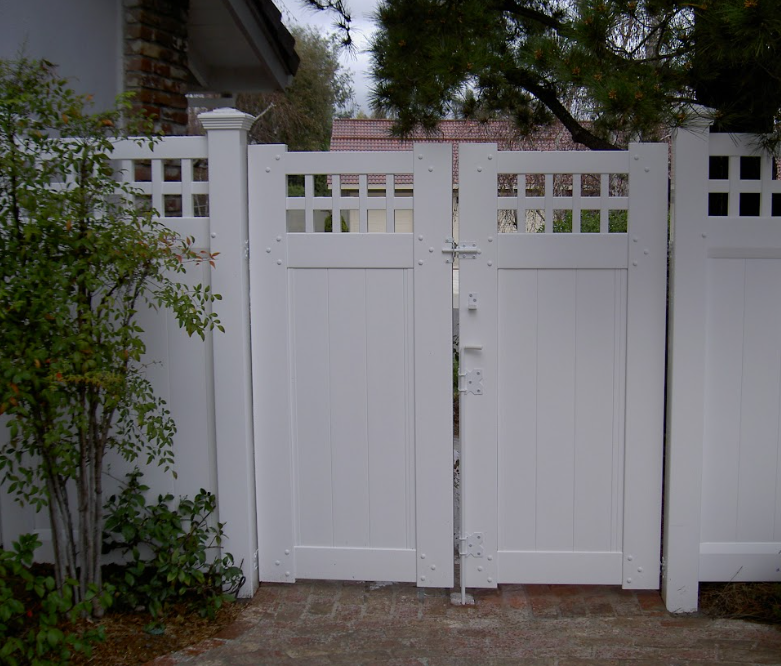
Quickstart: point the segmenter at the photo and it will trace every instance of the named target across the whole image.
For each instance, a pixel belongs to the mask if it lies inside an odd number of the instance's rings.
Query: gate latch
[[[463,373],[459,372],[459,393],[471,393],[475,395],[483,395],[483,388],[482,384],[483,378],[482,369],[478,368]]]
[[[459,537],[459,555],[464,556],[471,556],[477,558],[482,558],[484,553],[483,544],[483,533],[477,532]]]
[[[473,242],[468,242],[456,243],[452,237],[445,240],[449,244],[442,248],[442,252],[448,254],[465,259],[476,259],[481,252],[481,250],[477,247],[477,243]]]

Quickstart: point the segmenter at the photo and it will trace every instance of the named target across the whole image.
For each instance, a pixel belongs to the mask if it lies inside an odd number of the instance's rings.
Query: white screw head
[[[280,259],[278,259],[276,263],[278,264],[276,265],[282,265],[282,260]]]
[[[434,171],[434,167],[433,166],[429,166],[428,169],[429,172],[433,172]]]
[[[483,168],[482,166],[478,166],[477,168],[477,172],[482,172]]]
[[[266,253],[271,253],[271,248],[269,247],[266,248]]]
[[[484,568],[482,566],[478,566],[478,571],[481,572],[482,572]]]
[[[283,552],[285,552],[285,555],[289,555],[291,550],[287,549]]]
[[[487,263],[487,264],[489,267],[493,265],[493,263],[490,259]]]
[[[431,567],[430,567],[432,571],[435,571],[436,569],[436,565],[431,565]]]
[[[421,581],[425,581],[426,580],[426,576],[425,575],[421,575],[420,578]]]
[[[419,260],[418,262],[419,263],[417,264],[422,266],[424,264],[423,260]]]
[[[423,241],[424,236],[421,234],[418,235],[418,240],[421,241]]]
[[[650,167],[645,167],[644,170],[646,173],[650,172]]]
[[[215,239],[217,236],[216,232],[212,232],[210,235],[212,239]]]
[[[420,558],[423,560],[427,559],[426,558],[426,554],[424,553],[422,554],[421,554]]]
[[[280,566],[281,562],[278,560],[276,560],[275,563],[276,566]]]

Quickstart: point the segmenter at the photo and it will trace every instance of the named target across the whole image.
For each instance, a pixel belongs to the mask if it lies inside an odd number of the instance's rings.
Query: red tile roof
[[[452,143],[453,149],[453,182],[458,183],[458,143],[497,143],[499,150],[545,151],[558,150],[587,150],[583,146],[574,143],[568,131],[560,123],[541,128],[527,136],[520,136],[510,121],[492,121],[485,123],[468,120],[443,120],[432,134],[418,130],[408,140],[391,136],[392,120],[335,118],[333,124],[330,151],[394,151],[411,150],[414,142]]]

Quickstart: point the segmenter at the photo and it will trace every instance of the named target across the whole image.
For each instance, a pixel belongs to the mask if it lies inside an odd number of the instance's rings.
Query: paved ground
[[[150,663],[155,666],[195,665],[200,666],[298,665],[465,666],[572,666],[603,665],[626,666],[730,664],[781,664],[781,628],[732,620],[668,615],[657,592],[633,592],[611,587],[530,585],[503,586],[497,591],[478,591],[475,606],[451,606],[449,592],[434,590],[425,592],[407,584],[305,582],[292,585],[263,585],[239,620],[216,638]]]

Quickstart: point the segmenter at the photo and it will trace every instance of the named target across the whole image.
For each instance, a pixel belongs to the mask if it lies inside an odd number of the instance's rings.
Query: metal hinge
[[[483,395],[483,389],[482,382],[483,380],[482,369],[478,368],[463,373],[459,372],[459,385],[458,389],[460,393],[471,393],[475,395]]]
[[[479,249],[476,242],[468,242],[456,243],[453,238],[447,238],[445,242],[449,244],[442,248],[442,253],[451,254],[466,259],[476,259],[481,252],[480,247]]]
[[[459,537],[459,556],[471,556],[477,558],[482,558],[484,553],[483,544],[483,533],[476,532],[471,534]]]

